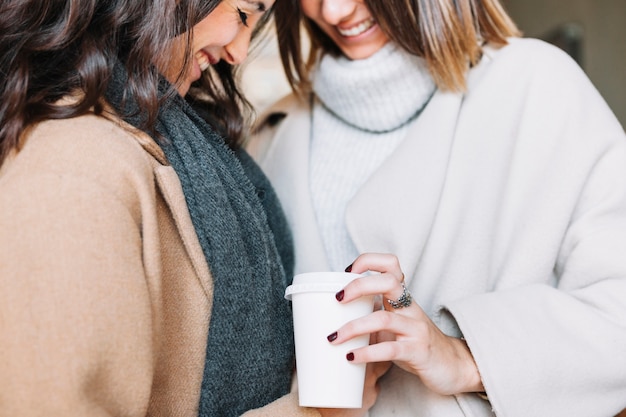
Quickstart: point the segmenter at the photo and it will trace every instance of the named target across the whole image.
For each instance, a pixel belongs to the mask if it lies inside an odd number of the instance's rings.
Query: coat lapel
[[[307,106],[296,106],[293,102],[289,102],[284,105],[289,110],[286,121],[281,123],[271,144],[260,161],[261,166],[274,186],[285,211],[289,224],[292,229],[296,251],[295,273],[330,270],[318,228],[309,190],[310,115]]]
[[[349,232],[359,252],[392,252],[398,256],[407,277],[414,276],[436,214],[455,133],[458,115],[463,95],[438,91],[408,133],[407,138],[378,169],[349,203],[346,213],[346,220]],[[266,149],[251,150],[274,185],[284,208],[293,231],[296,251],[296,273],[330,269],[318,229],[310,194],[309,177],[310,133],[310,114],[308,105],[295,105],[293,96],[287,101],[279,103],[273,108],[273,113],[287,113],[286,119],[279,124],[276,131],[269,129],[264,134],[274,137]],[[256,143],[268,143],[262,139]]]
[[[203,289],[208,298],[211,299],[213,281],[205,258],[189,213],[179,179],[173,168],[169,165],[165,166],[159,166],[155,168],[155,174],[158,185],[166,202],[169,207],[181,237]]]
[[[463,94],[443,93],[438,91],[408,133],[406,138],[393,153],[369,179],[350,202],[346,212],[346,220],[349,232],[359,252],[391,252],[397,255],[407,278],[414,276],[436,215],[445,177]]]
[[[169,208],[184,245],[200,283],[209,301],[212,301],[213,287],[213,281],[187,207],[179,178],[169,163],[161,147],[149,135],[120,119],[110,107],[105,102],[105,111],[104,116],[132,134],[137,143],[155,160],[153,166],[157,184],[165,201]]]

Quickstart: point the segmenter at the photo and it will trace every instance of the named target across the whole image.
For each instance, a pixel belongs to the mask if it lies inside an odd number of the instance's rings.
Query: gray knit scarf
[[[238,416],[247,410],[260,407],[288,393],[294,364],[294,354],[291,311],[283,296],[292,272],[291,238],[275,194],[267,180],[253,161],[243,151],[233,152],[222,139],[192,108],[182,97],[174,95],[160,109],[156,129],[166,140],[159,140],[168,159],[179,176],[191,217],[214,280],[214,296],[199,410],[199,416]],[[106,96],[113,106],[120,105],[127,76],[119,64]],[[127,121],[137,126],[137,118],[129,117]],[[163,80],[161,93],[170,85]]]

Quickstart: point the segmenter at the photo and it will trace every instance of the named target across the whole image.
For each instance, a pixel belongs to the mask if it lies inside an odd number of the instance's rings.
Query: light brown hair
[[[482,48],[485,42],[497,45],[505,45],[509,37],[520,36],[520,31],[497,0],[365,0],[366,5],[381,28],[389,38],[410,53],[424,58],[438,87],[443,90],[461,91],[465,89],[467,69],[477,63],[482,55]],[[302,14],[299,0],[278,0],[275,6],[276,28],[281,59],[288,81],[295,92],[302,94],[310,91],[310,76],[314,64],[321,54],[327,53],[337,55],[342,53],[333,42],[317,25]],[[303,55],[303,27],[310,40],[309,54],[306,60]]]

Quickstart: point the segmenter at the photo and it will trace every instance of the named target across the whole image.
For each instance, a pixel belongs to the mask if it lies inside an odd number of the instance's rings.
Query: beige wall
[[[255,44],[249,55],[249,58],[245,61],[242,73],[242,88],[247,98],[253,105],[256,109],[257,113],[261,113],[267,106],[290,92],[291,90],[285,77],[281,64],[277,46],[277,42],[274,37],[268,35]]]
[[[541,37],[559,25],[572,22],[578,24],[583,30],[582,58],[582,67],[626,128],[626,0],[501,0],[518,25],[527,37]]]

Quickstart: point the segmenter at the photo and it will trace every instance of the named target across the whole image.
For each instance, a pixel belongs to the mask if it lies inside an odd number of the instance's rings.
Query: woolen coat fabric
[[[359,252],[385,252],[397,254],[414,298],[446,334],[465,337],[475,359],[490,401],[473,394],[442,396],[428,390],[417,377],[394,366],[382,380],[379,399],[370,412],[370,417],[496,416],[609,417],[626,407],[626,136],[619,122],[579,67],[563,52],[536,39],[512,39],[509,45],[499,49],[488,47],[479,65],[470,70],[466,94],[437,91],[405,139],[349,202],[344,219]],[[294,233],[297,273],[328,268],[309,193],[310,110],[308,101],[289,96],[272,107],[247,147],[273,182]]]
[[[24,133],[19,152],[13,152],[0,168],[0,271],[0,416],[164,416],[187,417],[197,416],[213,297],[213,282],[186,205],[180,181],[159,147],[150,137],[110,115],[106,117],[87,115],[72,119],[41,122]],[[249,417],[298,415],[296,395],[289,394],[262,409],[244,414]]]

